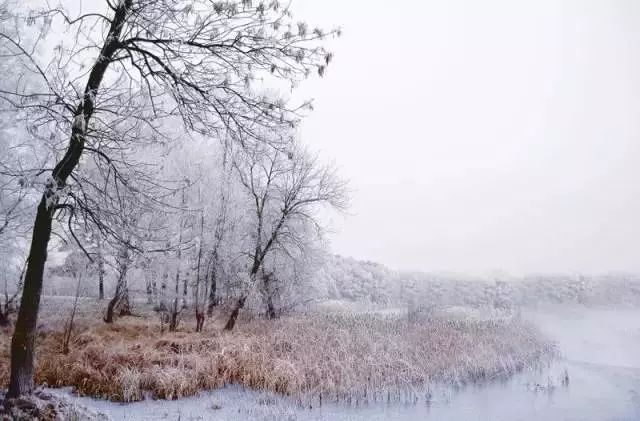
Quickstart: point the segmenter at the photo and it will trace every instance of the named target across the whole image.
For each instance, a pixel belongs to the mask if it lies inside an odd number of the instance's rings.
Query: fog
[[[640,420],[640,262],[637,258],[640,208],[640,3],[631,0],[451,1],[299,0],[288,1],[62,0],[0,0],[0,191],[0,419],[188,419],[411,420],[417,419]]]
[[[304,95],[315,98],[316,109],[305,122],[300,135],[338,163],[354,191],[351,212],[346,218],[339,218],[332,248],[337,253],[378,261],[402,269],[441,270],[476,273],[499,270],[513,273],[638,271],[637,244],[640,233],[640,187],[637,182],[640,162],[640,4],[634,1],[588,1],[548,0],[532,2],[455,0],[410,2],[315,0],[297,0],[297,13],[318,24],[340,24],[345,33],[335,46],[336,58],[325,79],[302,86]]]

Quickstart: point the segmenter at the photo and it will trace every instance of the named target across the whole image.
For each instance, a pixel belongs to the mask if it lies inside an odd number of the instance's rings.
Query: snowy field
[[[108,415],[115,420],[293,420],[299,421],[332,420],[390,420],[399,421],[420,419],[435,420],[481,420],[492,421],[523,420],[594,420],[628,421],[640,419],[640,353],[640,310],[617,311],[600,309],[595,310],[576,306],[571,308],[549,307],[525,312],[524,317],[536,323],[542,331],[559,343],[563,357],[546,369],[524,372],[506,381],[496,381],[480,386],[469,386],[458,389],[443,386],[434,388],[429,399],[413,404],[387,404],[355,405],[324,404],[320,407],[300,407],[295,400],[233,387],[201,394],[195,397],[173,401],[146,401],[128,404],[120,404],[86,398],[73,398],[78,403]],[[70,397],[69,390],[56,392]]]

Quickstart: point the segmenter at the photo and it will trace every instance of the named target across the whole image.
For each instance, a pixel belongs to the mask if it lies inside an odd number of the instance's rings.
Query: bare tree
[[[261,294],[267,318],[273,319],[313,301],[312,283],[320,266],[324,264],[324,252],[325,246],[321,237],[314,234],[315,228],[307,225],[309,232],[305,235],[299,235],[295,247],[277,247],[268,257],[263,264],[258,290]],[[297,229],[304,230],[304,226]]]
[[[82,255],[72,253],[67,260],[68,266],[67,271],[72,277],[76,281],[76,285],[73,304],[71,312],[64,326],[62,350],[63,354],[68,354],[70,350],[69,346],[72,338],[75,318],[77,312],[77,308],[83,276],[88,272],[89,261]]]
[[[4,287],[4,302],[0,303],[0,327],[5,327],[10,325],[10,315],[15,312],[15,306],[24,280],[25,270],[27,265],[26,261],[23,266],[16,284],[15,290],[11,293],[9,292],[8,279],[7,273],[4,276],[5,280]]]
[[[132,258],[130,249],[125,244],[121,244],[119,250],[118,255],[116,259],[117,263],[117,273],[118,277],[116,283],[116,289],[112,298],[109,302],[106,309],[104,319],[105,323],[113,323],[115,313],[118,312],[120,316],[131,314],[129,295],[129,291],[127,281],[127,275],[132,263]]]
[[[180,285],[181,275],[183,276],[184,288],[184,295],[186,295],[186,286],[188,274],[182,274],[182,255],[185,242],[184,240],[185,228],[185,219],[184,215],[180,215],[179,220],[179,227],[178,229],[179,235],[176,254],[176,265],[177,263],[175,278],[175,292],[171,309],[169,328],[170,332],[176,331],[179,323],[180,314],[184,308],[184,301],[181,301],[180,296]],[[186,192],[189,184],[189,180],[185,178],[185,185],[181,191],[181,208],[186,208],[187,201]]]
[[[253,245],[248,253],[249,263],[248,283],[237,300],[225,326],[225,330],[233,330],[239,314],[246,302],[250,289],[256,286],[259,274],[269,253],[278,248],[286,252],[288,248],[300,246],[309,231],[300,228],[311,225],[321,234],[321,228],[316,213],[318,208],[326,205],[343,210],[347,205],[346,184],[338,178],[334,167],[321,165],[317,157],[312,156],[302,148],[293,146],[288,152],[259,143],[244,149],[236,159],[235,166],[242,185],[244,186],[253,205]],[[271,279],[266,271],[264,279]]]
[[[0,112],[0,264],[3,268],[0,278],[3,282],[4,292],[0,298],[0,326],[8,326],[10,317],[17,309],[17,304],[19,300],[26,266],[24,245],[31,229],[31,225],[33,216],[31,211],[34,203],[33,186],[39,173],[32,168],[41,165],[41,160],[37,158],[39,151],[33,149],[31,143],[26,139],[15,136],[15,113]],[[8,70],[3,62],[0,66],[0,71]],[[0,91],[3,83],[0,82]]]
[[[196,274],[194,296],[194,303],[196,319],[196,332],[201,332],[204,325],[205,315],[204,306],[206,294],[206,284],[203,285],[202,279],[205,275],[202,266],[204,243],[204,213],[201,213],[200,226],[200,230],[196,268]],[[201,291],[205,293],[203,297]]]
[[[258,77],[273,77],[295,84],[313,71],[322,75],[332,56],[316,43],[326,35],[319,29],[311,31],[305,23],[293,24],[289,10],[276,2],[253,4],[249,1],[211,2],[207,0],[194,0],[185,4],[169,0],[105,0],[105,11],[73,17],[63,9],[47,7],[28,16],[14,16],[19,20],[39,23],[43,31],[54,27],[67,34],[76,34],[76,39],[56,47],[57,56],[44,65],[33,46],[24,45],[21,38],[5,28],[0,29],[1,54],[20,55],[23,59],[22,72],[34,74],[42,79],[45,91],[20,83],[18,77],[13,90],[1,92],[2,100],[11,106],[29,111],[34,133],[58,146],[66,133],[68,137],[65,153],[54,164],[37,208],[20,308],[11,346],[11,374],[7,397],[16,397],[33,390],[34,341],[42,287],[42,278],[54,221],[63,209],[69,219],[81,213],[95,223],[99,218],[82,192],[80,180],[74,179],[74,172],[85,154],[95,155],[110,172],[113,182],[134,190],[127,179],[120,178],[119,171],[127,156],[126,145],[142,138],[158,141],[169,138],[161,123],[178,116],[188,129],[214,136],[222,131],[230,131],[254,138],[257,130],[277,130],[299,122],[299,109],[250,87]],[[96,56],[91,63],[86,62],[93,51]],[[78,61],[83,63],[79,69],[72,68]],[[38,43],[46,37],[35,37]]]
[[[105,267],[104,253],[102,245],[103,241],[100,235],[97,235],[96,242],[96,261],[98,273],[98,277],[99,285],[98,283],[99,296],[99,300],[103,300],[105,297],[104,287]]]
[[[24,185],[25,181],[19,181],[14,188],[8,183],[3,180],[0,180],[0,238],[17,225],[19,225],[22,221],[22,215],[25,198],[27,193]]]
[[[19,275],[12,268],[20,265],[15,262],[23,251],[17,239],[29,225],[26,219],[27,214],[24,209],[25,204],[28,200],[27,191],[24,180],[16,183],[15,187],[10,184],[18,179],[11,179],[4,174],[0,174],[0,259],[3,265],[4,292],[3,297],[0,301],[0,326],[8,326],[10,323],[9,316],[16,311],[16,305],[23,282],[26,263],[22,266]]]
[[[261,281],[262,293],[265,300],[266,312],[267,318],[271,319],[275,319],[277,316],[277,314],[275,302],[275,298],[278,293],[278,281],[276,277],[274,272],[269,271],[265,271],[264,266],[261,275]]]
[[[222,172],[222,179],[221,186],[219,190],[219,204],[215,222],[213,245],[208,265],[209,291],[207,311],[208,316],[211,316],[219,301],[218,292],[218,283],[220,276],[221,259],[220,258],[220,250],[225,240],[227,234],[229,222],[229,215],[230,189],[232,185],[232,172],[233,168],[230,164],[229,156],[232,152],[232,144],[228,138],[226,138],[223,147]]]

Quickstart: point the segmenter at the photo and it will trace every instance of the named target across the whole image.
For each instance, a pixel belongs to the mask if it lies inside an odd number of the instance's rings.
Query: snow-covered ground
[[[366,406],[351,406],[328,404],[313,408],[302,408],[289,399],[233,387],[201,394],[200,396],[176,401],[147,401],[129,404],[118,404],[86,398],[74,398],[81,404],[109,415],[115,420],[288,420],[305,421],[328,420],[387,420],[400,421],[421,419],[432,420],[532,421],[539,420],[632,421],[640,418],[640,310],[612,310],[548,307],[526,312],[523,316],[537,323],[544,332],[559,343],[563,358],[552,366],[540,372],[523,373],[509,380],[480,386],[470,386],[457,391],[445,387],[432,391],[430,402],[422,401],[416,404],[378,404]]]

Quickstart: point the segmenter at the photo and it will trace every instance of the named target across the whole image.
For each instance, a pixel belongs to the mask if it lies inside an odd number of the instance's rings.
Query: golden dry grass
[[[202,334],[185,331],[161,334],[158,319],[134,317],[121,319],[111,326],[97,321],[80,320],[68,355],[61,354],[62,330],[57,328],[39,331],[36,382],[54,387],[73,386],[78,393],[118,401],[138,401],[148,394],[156,398],[173,399],[193,395],[202,390],[218,388],[228,384],[239,384],[254,389],[274,392],[306,399],[343,400],[413,399],[431,382],[447,382],[458,384],[509,375],[529,365],[544,363],[554,355],[556,349],[543,339],[535,328],[517,319],[493,321],[452,320],[444,317],[422,316],[411,318],[400,316],[314,314],[274,320],[243,320],[232,334],[220,331],[221,320],[210,320]],[[0,378],[8,379],[9,332],[0,332]]]

